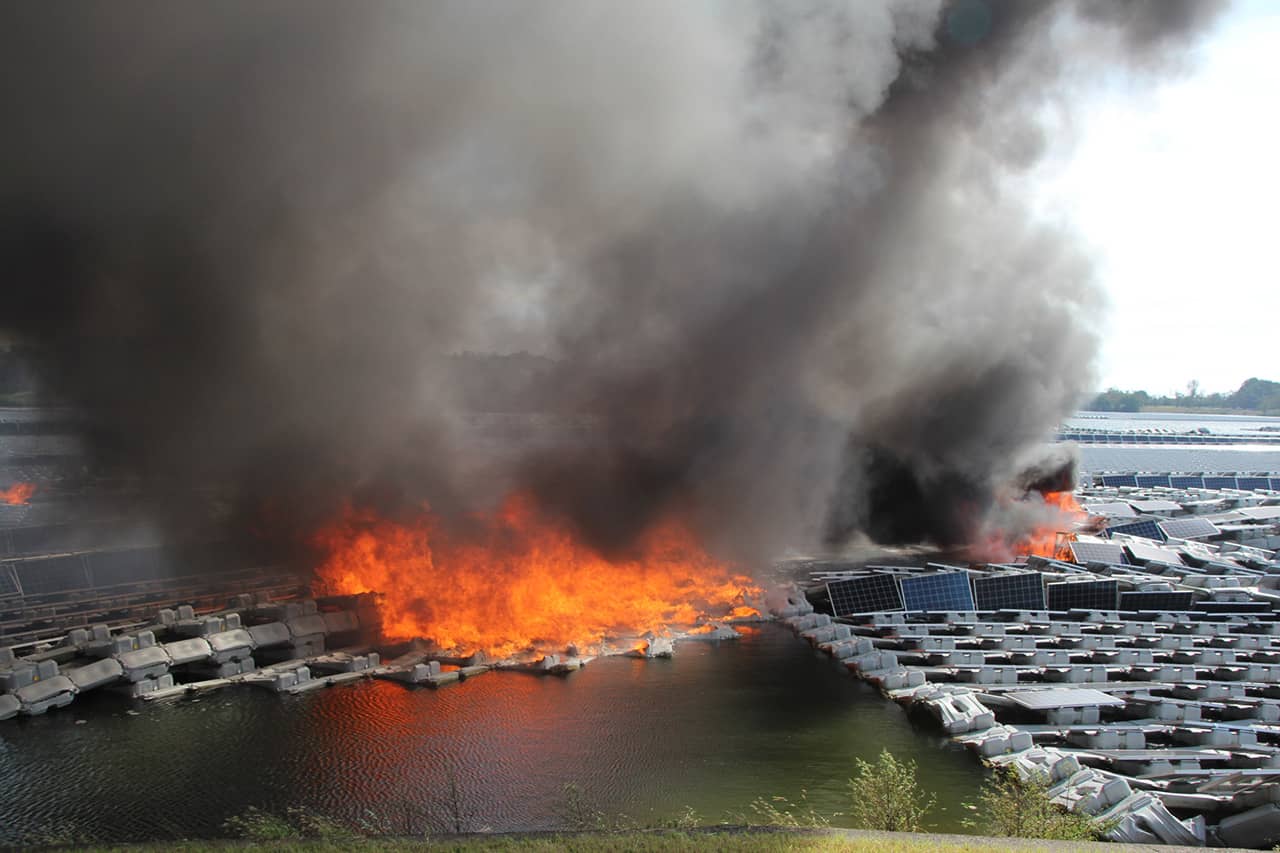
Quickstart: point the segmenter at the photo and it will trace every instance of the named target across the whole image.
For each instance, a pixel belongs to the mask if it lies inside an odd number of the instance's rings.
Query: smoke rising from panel
[[[0,168],[0,325],[41,347],[44,388],[88,413],[96,459],[153,483],[228,483],[260,519],[309,524],[346,499],[463,510],[511,487],[531,490],[603,549],[621,549],[659,513],[682,512],[719,548],[757,557],[784,544],[839,543],[862,531],[884,540],[958,541],[1028,452],[1089,390],[1098,297],[1088,261],[1067,232],[1032,215],[1026,176],[1069,122],[1073,80],[1100,67],[1164,74],[1217,10],[1205,2],[1025,3],[1008,0],[604,4],[156,3],[14,5],[0,14],[0,106],[10,121]],[[480,399],[487,408],[524,408],[586,424],[582,442],[518,443],[481,454],[457,415]],[[478,363],[462,351],[538,353],[538,372],[507,371],[501,393],[476,393]]]

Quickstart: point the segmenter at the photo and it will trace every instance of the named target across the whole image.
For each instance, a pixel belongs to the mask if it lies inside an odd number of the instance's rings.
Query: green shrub
[[[302,807],[289,807],[284,817],[255,807],[250,807],[242,813],[227,819],[223,824],[223,829],[232,835],[256,842],[279,841],[301,839],[315,839],[325,841],[341,841],[353,839],[357,836],[351,829],[332,819]]]
[[[802,788],[799,801],[794,802],[782,796],[758,797],[748,804],[749,813],[736,815],[738,822],[748,825],[759,825],[792,828],[825,828],[830,826],[830,819],[813,809],[807,802],[807,792]]]
[[[982,822],[966,822],[992,835],[1011,837],[1066,840],[1101,840],[1111,827],[1089,816],[1068,811],[1050,801],[1047,793],[1048,779],[1042,772],[1026,779],[1011,769],[999,771],[983,786],[977,807]]]
[[[915,761],[899,761],[885,749],[873,765],[861,759],[856,760],[856,776],[850,780],[851,804],[850,816],[854,825],[862,829],[886,831],[917,832],[922,830],[924,818],[935,803],[934,797],[925,793],[918,784]]]

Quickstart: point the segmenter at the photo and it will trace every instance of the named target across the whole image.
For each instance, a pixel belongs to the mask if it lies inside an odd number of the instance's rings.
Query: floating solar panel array
[[[1237,477],[1237,488],[1244,491],[1267,490],[1272,488],[1269,478],[1265,477]]]
[[[1204,484],[1204,488],[1217,490],[1226,489],[1234,489],[1238,486],[1236,477],[1216,476],[1207,476],[1203,478]]]
[[[1167,538],[1192,539],[1214,536],[1219,533],[1219,529],[1205,518],[1189,518],[1175,519],[1157,523]]]
[[[1093,610],[1117,610],[1118,584],[1117,580],[1094,580],[1087,581],[1051,583],[1046,585],[1047,606],[1050,611],[1064,611],[1076,609]]]
[[[1017,573],[974,577],[972,584],[976,609],[985,611],[1006,609],[1025,610],[1045,610],[1045,599],[1043,576],[1039,573]]]
[[[1138,475],[1136,478],[1137,485],[1144,488],[1161,487],[1170,487],[1171,484],[1169,475]]]
[[[910,576],[901,578],[900,587],[905,610],[909,612],[918,611],[975,611],[973,594],[970,588],[967,572],[948,572],[943,573]]]
[[[840,616],[855,614],[903,610],[903,602],[897,579],[888,574],[876,574],[828,581],[826,586],[835,616]]]
[[[1197,488],[1203,488],[1204,482],[1202,477],[1198,476],[1170,476],[1170,482],[1172,487],[1182,489]]]
[[[1154,521],[1147,520],[1108,527],[1105,532],[1108,536],[1117,533],[1150,539],[1156,541],[1165,541],[1167,537]]]
[[[1138,484],[1135,475],[1105,475],[1102,477],[1104,486],[1115,487],[1137,487]]]
[[[1076,562],[1082,564],[1093,562],[1122,565],[1127,563],[1123,548],[1120,544],[1087,542],[1070,542],[1069,546]]]
[[[1190,592],[1168,591],[1128,591],[1119,593],[1119,609],[1123,611],[1186,611],[1191,609],[1193,601],[1194,593]]]

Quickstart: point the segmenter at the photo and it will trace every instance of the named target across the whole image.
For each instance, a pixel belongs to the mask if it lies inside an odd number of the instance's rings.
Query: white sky
[[[1153,89],[1109,92],[1082,110],[1079,142],[1064,172],[1048,185],[1047,194],[1083,234],[1093,253],[1111,305],[1103,326],[1106,341],[1099,362],[1100,386],[1169,394],[1196,379],[1204,392],[1233,390],[1251,376],[1280,381],[1280,228],[1280,1],[1247,0],[1236,3],[1201,46],[1190,70]]]

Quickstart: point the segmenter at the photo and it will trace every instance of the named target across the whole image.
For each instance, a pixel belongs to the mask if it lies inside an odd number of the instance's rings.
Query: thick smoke
[[[759,556],[784,543],[839,542],[860,530],[888,540],[961,540],[994,491],[1089,388],[1097,298],[1088,264],[1065,231],[1035,220],[1026,201],[1026,175],[1068,121],[1072,82],[1103,67],[1155,72],[1171,64],[1214,9],[1196,0],[1062,3],[910,0],[494,4],[274,2],[13,4],[0,13],[0,102],[8,129],[0,162],[0,323],[43,347],[45,387],[90,414],[97,459],[156,483],[226,484],[278,513],[322,516],[348,498],[466,507],[507,488],[531,489],[603,548],[621,548],[659,512],[683,512],[716,544]],[[481,454],[459,420],[469,364],[450,353],[525,349],[552,357],[533,394],[541,411],[588,419],[585,441]]]

